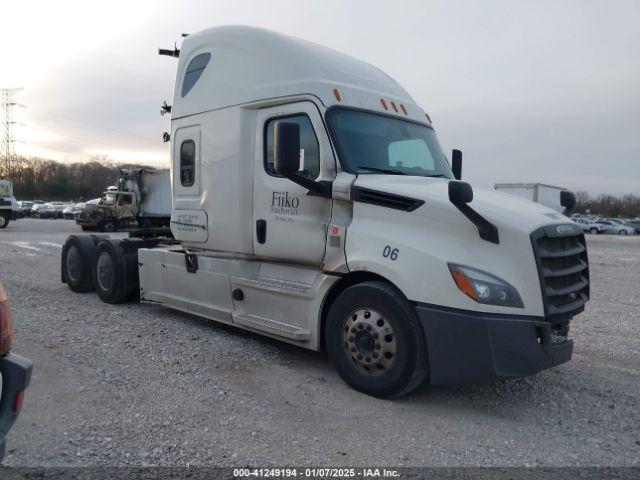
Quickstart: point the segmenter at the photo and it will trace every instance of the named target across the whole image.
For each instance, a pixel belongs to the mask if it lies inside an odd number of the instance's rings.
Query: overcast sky
[[[21,86],[19,120],[27,125],[17,127],[18,152],[73,162],[101,154],[117,161],[139,161],[168,166],[168,147],[159,140],[162,132],[169,129],[169,119],[158,114],[164,98],[171,104],[176,59],[157,56],[157,47],[172,47],[182,33],[224,24],[245,24],[269,28],[327,46],[375,64],[400,82],[431,116],[444,148],[461,148],[464,153],[464,179],[488,188],[497,182],[543,182],[596,193],[640,193],[640,0],[576,1],[347,1],[343,0],[243,1],[51,1],[5,0],[2,7],[0,87]]]

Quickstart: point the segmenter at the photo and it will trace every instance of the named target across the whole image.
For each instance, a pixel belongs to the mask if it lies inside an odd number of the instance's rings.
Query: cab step
[[[310,332],[288,324],[254,314],[242,313],[233,313],[233,320],[234,323],[242,326],[267,332],[272,334],[299,341],[310,341]]]

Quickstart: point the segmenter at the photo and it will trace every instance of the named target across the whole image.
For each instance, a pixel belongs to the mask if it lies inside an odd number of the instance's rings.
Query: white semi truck
[[[15,220],[21,217],[18,205],[13,193],[13,187],[12,183],[6,180],[0,180],[0,229],[6,228],[11,220]]]
[[[356,390],[380,397],[394,397],[410,391],[426,379],[432,384],[447,385],[526,376],[570,360],[573,344],[568,335],[570,320],[583,310],[590,293],[586,244],[580,227],[551,209],[499,192],[476,189],[461,180],[461,153],[454,149],[450,164],[441,148],[429,116],[396,81],[373,66],[318,45],[265,30],[248,27],[216,27],[186,37],[180,50],[164,52],[179,57],[171,117],[172,240],[134,238],[119,240],[89,235],[69,236],[62,253],[62,279],[74,291],[96,290],[103,302],[115,303],[137,298],[235,326],[313,350],[325,350],[341,377]]]

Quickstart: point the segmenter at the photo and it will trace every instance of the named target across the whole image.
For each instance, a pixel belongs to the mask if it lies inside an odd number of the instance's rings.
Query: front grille
[[[540,279],[546,318],[556,323],[564,323],[572,317],[583,310],[585,304],[589,297],[589,274],[587,252],[584,235],[579,227],[571,225],[552,225],[536,230],[531,237]],[[563,331],[558,337],[566,337],[567,333]]]

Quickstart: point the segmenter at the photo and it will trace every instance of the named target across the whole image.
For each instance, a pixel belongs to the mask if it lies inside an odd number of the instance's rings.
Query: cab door
[[[320,266],[325,254],[327,228],[331,215],[331,200],[320,196],[310,195],[306,189],[287,179],[276,174],[274,167],[274,130],[277,122],[296,122],[300,128],[301,169],[299,174],[313,180],[334,180],[336,173],[336,164],[322,119],[316,106],[311,102],[300,102],[258,110],[257,116],[254,179],[254,229],[254,254],[259,257],[283,260]]]

